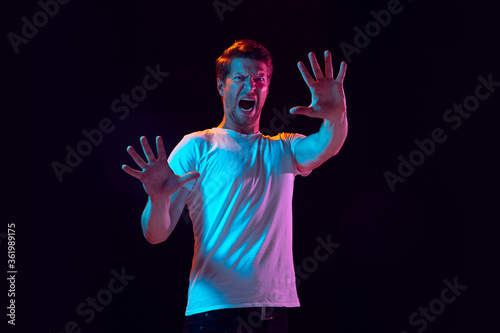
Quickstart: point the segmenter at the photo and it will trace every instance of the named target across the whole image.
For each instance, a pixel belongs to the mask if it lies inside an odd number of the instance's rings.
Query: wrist
[[[149,195],[148,198],[148,200],[150,203],[158,205],[158,204],[162,205],[162,204],[166,205],[171,203],[170,202],[171,196],[167,195],[161,195],[153,196]]]
[[[324,125],[328,127],[338,126],[347,124],[347,114],[344,110],[343,112],[337,112],[330,116],[326,118],[324,118]]]

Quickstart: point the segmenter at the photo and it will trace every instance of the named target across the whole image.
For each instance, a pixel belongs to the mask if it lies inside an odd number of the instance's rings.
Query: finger
[[[301,106],[297,106],[290,109],[290,113],[294,115],[298,115],[299,114],[308,116],[313,112],[313,108],[309,107]]]
[[[309,54],[309,58],[313,72],[314,75],[317,81],[318,80],[321,78],[324,78],[323,74],[318,63],[315,55],[314,52],[310,52]]]
[[[142,174],[143,173],[137,170],[133,169],[127,165],[123,165],[122,168],[122,170],[126,172],[128,174],[135,178],[139,179],[140,180]]]
[[[144,152],[148,160],[148,162],[152,162],[156,160],[156,159],[153,153],[146,137],[144,136],[143,135],[140,139],[141,144]]]
[[[311,87],[315,81],[309,73],[305,65],[301,62],[299,62],[298,65],[299,70],[304,80],[309,87]]]
[[[337,81],[342,84],[343,83],[347,68],[347,64],[344,60],[341,64],[338,75],[337,76],[336,81]]]
[[[328,50],[324,52],[325,58],[325,77],[328,78],[332,78],[333,80],[333,74],[332,57],[331,52]]]
[[[136,163],[136,164],[144,170],[147,165],[147,164],[142,158],[135,150],[132,146],[127,147],[127,151]]]
[[[157,148],[157,152],[158,160],[166,160],[167,158],[166,153],[163,142],[161,136],[157,136],[156,141]]]
[[[198,178],[201,176],[200,173],[196,172],[190,172],[184,175],[179,177],[179,181],[181,184],[181,186],[190,181]]]

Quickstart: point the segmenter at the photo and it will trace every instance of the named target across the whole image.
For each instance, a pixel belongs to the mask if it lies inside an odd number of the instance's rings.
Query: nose
[[[256,84],[254,80],[253,76],[250,75],[246,78],[245,83],[245,88],[247,91],[251,91],[254,90]]]

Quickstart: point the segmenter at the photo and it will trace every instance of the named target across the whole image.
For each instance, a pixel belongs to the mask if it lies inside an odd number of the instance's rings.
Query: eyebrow
[[[263,70],[259,70],[261,71],[258,71],[256,75],[261,76],[265,76],[268,74]],[[249,75],[242,72],[238,71],[239,72],[235,72],[231,75]]]

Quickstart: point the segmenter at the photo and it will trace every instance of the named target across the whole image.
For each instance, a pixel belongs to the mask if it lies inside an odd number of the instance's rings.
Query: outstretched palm
[[[131,145],[127,149],[128,153],[143,171],[133,169],[127,165],[123,165],[122,168],[125,172],[141,181],[146,192],[151,198],[168,198],[173,194],[187,182],[193,179],[200,177],[200,173],[192,172],[182,176],[178,176],[174,174],[168,163],[166,154],[162,139],[159,135],[156,139],[158,159],[155,157],[147,140],[146,137],[141,137],[140,141],[144,152],[148,160],[147,164]]]
[[[299,61],[298,66],[304,80],[310,89],[312,96],[312,100],[310,106],[296,106],[289,111],[293,114],[302,114],[311,117],[332,120],[338,119],[345,116],[346,108],[346,104],[343,86],[343,81],[345,76],[347,64],[342,61],[337,78],[333,77],[332,57],[330,51],[325,51],[325,75],[323,75],[314,53],[309,53],[309,58],[315,79],[311,76],[303,63]]]

